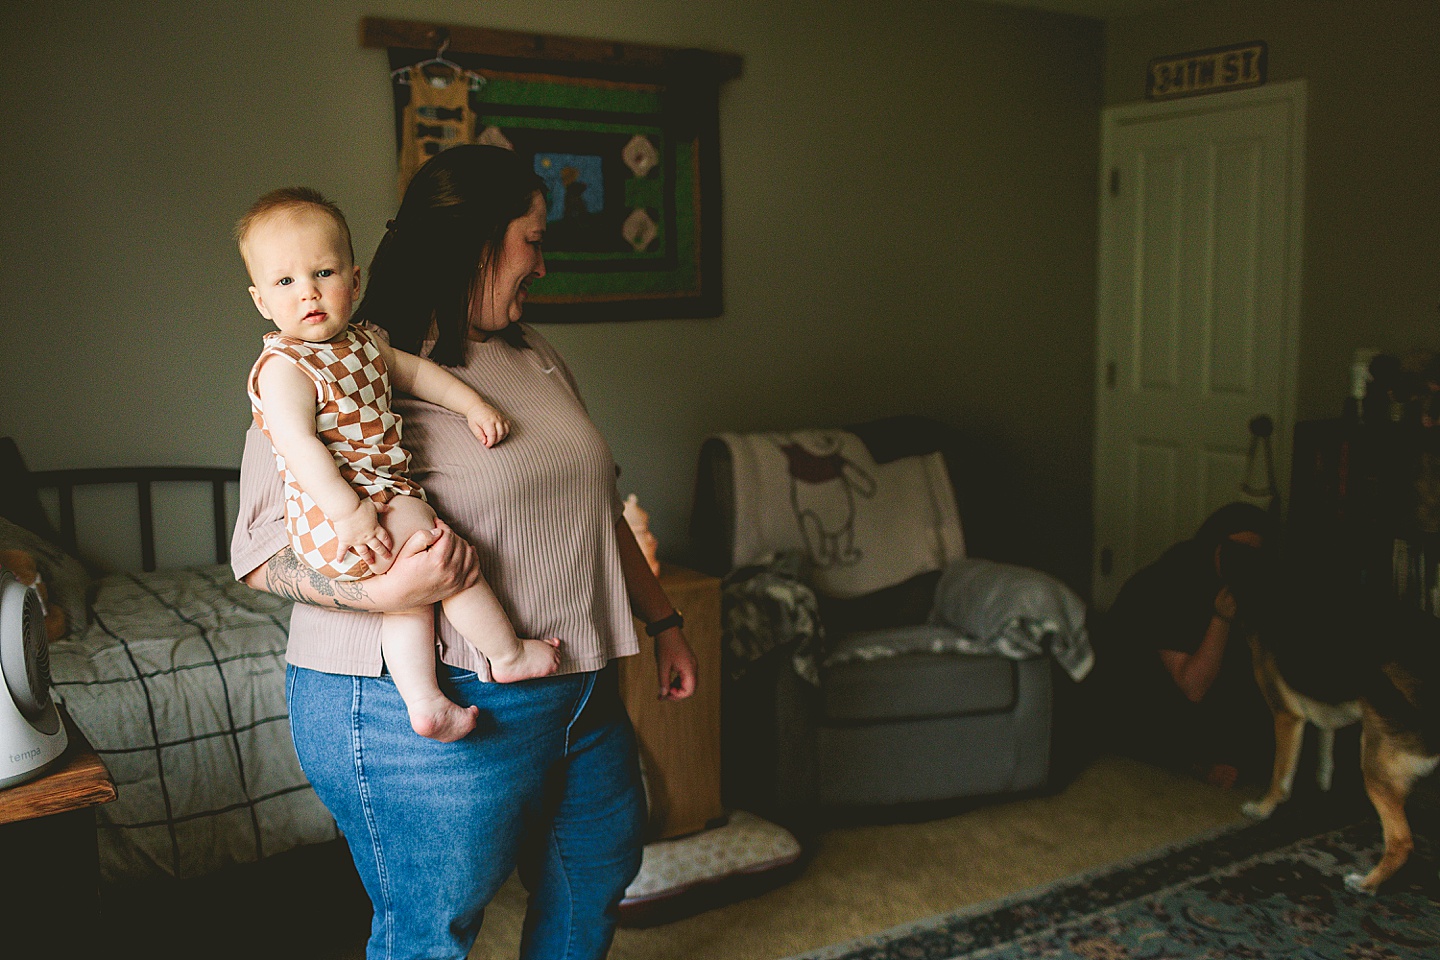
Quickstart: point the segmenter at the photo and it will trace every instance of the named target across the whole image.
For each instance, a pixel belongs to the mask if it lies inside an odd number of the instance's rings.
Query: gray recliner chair
[[[846,657],[854,649],[944,647],[955,631],[928,620],[941,570],[936,568],[866,596],[844,599],[819,596],[819,613],[827,639],[817,675],[808,680],[796,674],[794,642],[784,642],[747,665],[738,679],[729,660],[722,695],[722,779],[726,805],[753,810],[783,822],[816,807],[868,807],[1031,791],[1045,786],[1051,766],[1052,662],[1047,656],[1016,660],[997,655],[907,652],[870,658]],[[903,456],[938,452],[944,455],[963,528],[967,555],[1014,560],[990,545],[1004,542],[1005,491],[985,480],[996,476],[952,430],[920,417],[898,417],[847,428],[863,439],[877,464]],[[696,565],[715,576],[731,576],[736,527],[735,479],[730,446],[713,437],[702,445],[691,530]]]

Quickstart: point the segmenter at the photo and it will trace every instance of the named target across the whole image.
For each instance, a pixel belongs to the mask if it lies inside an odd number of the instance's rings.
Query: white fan
[[[19,582],[9,571],[0,571],[0,675],[4,681],[0,688],[0,788],[10,787],[39,776],[62,755],[68,743],[66,732],[52,698],[43,607],[36,589]]]

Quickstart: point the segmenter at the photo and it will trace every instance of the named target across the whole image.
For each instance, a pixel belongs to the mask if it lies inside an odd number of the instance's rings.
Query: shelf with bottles
[[[1383,421],[1369,423],[1341,418],[1296,424],[1287,538],[1294,553],[1314,559],[1327,558],[1359,583],[1389,582],[1398,594],[1440,615],[1440,458],[1440,430],[1420,427],[1417,423]]]
[[[1392,542],[1392,557],[1390,581],[1396,595],[1428,612],[1440,616],[1440,534],[1419,534],[1408,537],[1397,537]]]

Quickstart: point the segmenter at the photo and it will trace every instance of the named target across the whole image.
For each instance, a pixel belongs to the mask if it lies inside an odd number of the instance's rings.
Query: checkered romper
[[[284,358],[310,377],[316,384],[316,434],[331,452],[343,478],[358,492],[381,504],[399,495],[424,496],[423,490],[408,477],[409,454],[401,447],[401,419],[390,407],[391,391],[388,372],[371,334],[353,324],[333,342],[312,343],[273,332],[265,335],[265,345],[249,376],[248,391],[255,423],[269,438],[256,382],[261,366],[272,357]],[[360,580],[372,575],[367,565],[353,550],[336,557],[334,526],[313,499],[302,489],[277,450],[276,463],[286,487],[286,520],[293,551],[301,560],[331,580]]]

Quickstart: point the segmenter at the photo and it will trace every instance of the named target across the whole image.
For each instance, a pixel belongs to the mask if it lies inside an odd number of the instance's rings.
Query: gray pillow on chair
[[[1049,651],[1076,681],[1084,677],[1094,662],[1086,627],[1086,609],[1083,600],[1054,576],[1032,568],[967,557],[949,564],[940,579],[929,622],[946,625],[975,640],[993,646],[995,651],[1018,659]]]

